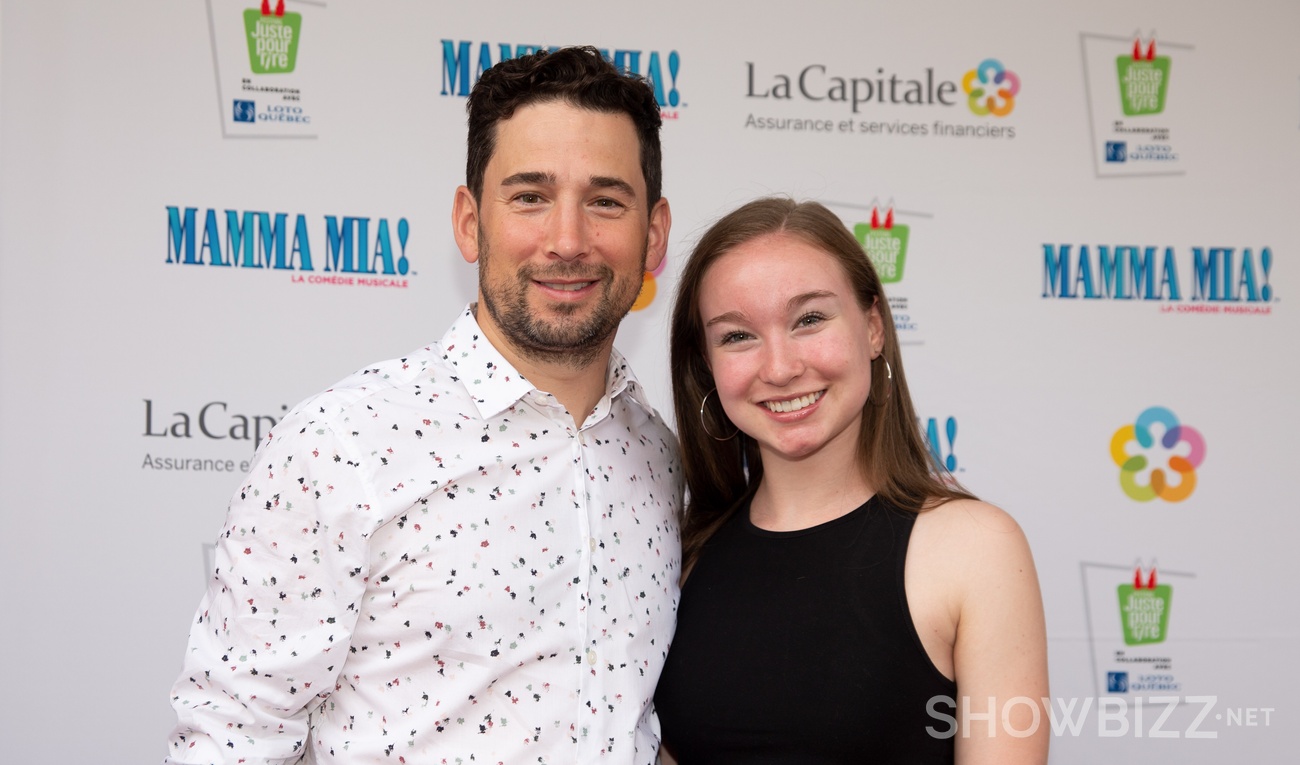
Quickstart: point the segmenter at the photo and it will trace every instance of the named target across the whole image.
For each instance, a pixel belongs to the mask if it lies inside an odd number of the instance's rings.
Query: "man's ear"
[[[476,263],[479,257],[479,214],[478,205],[473,195],[467,187],[462,185],[458,187],[454,195],[452,215],[452,228],[455,239],[463,258],[470,264]]]
[[[647,238],[646,263],[646,271],[653,271],[659,267],[663,261],[666,253],[671,225],[671,211],[667,199],[661,198],[655,205],[649,216],[649,228]]]

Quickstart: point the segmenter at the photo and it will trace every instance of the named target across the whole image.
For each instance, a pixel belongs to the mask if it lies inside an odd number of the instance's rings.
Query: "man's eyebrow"
[[[616,190],[630,197],[635,197],[635,191],[631,184],[626,181],[616,177],[600,176],[591,176],[590,183],[593,187]]]
[[[556,185],[559,181],[554,173],[542,171],[523,171],[506,177],[501,181],[501,186],[506,187],[526,185]],[[630,197],[635,197],[636,193],[632,185],[623,179],[610,176],[591,176],[588,183],[594,188],[615,190]]]
[[[501,186],[538,185],[553,185],[557,182],[554,174],[540,171],[524,171],[508,176],[501,181]]]

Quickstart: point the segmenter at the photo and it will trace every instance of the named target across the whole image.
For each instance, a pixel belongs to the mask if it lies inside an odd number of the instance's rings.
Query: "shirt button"
[[[595,552],[597,548],[597,541],[593,538],[589,538],[589,543],[590,551]]]
[[[589,664],[593,665],[597,662],[597,657],[596,653],[594,649],[590,649],[587,654],[587,659]]]

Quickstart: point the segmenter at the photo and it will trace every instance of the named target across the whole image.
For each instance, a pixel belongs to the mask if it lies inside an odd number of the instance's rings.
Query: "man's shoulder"
[[[418,397],[427,405],[436,409],[441,402],[454,407],[464,396],[463,387],[456,378],[453,368],[445,362],[443,353],[438,344],[430,344],[402,356],[368,364],[346,376],[334,384],[300,402],[290,413],[290,417],[304,417],[310,421],[330,424],[349,419],[355,411],[381,409],[394,403],[414,400]]]

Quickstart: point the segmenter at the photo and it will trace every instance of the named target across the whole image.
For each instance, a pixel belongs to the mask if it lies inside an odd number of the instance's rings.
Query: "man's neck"
[[[603,342],[603,346],[585,365],[573,365],[570,360],[549,361],[544,357],[533,354],[524,354],[505,338],[491,321],[482,321],[483,308],[481,302],[475,308],[476,317],[485,337],[510,364],[539,390],[551,394],[571,414],[576,426],[581,427],[606,391],[608,363],[613,347],[613,336]]]
[[[576,425],[580,428],[589,414],[594,410],[606,390],[608,361],[612,347],[611,340],[604,349],[586,366],[578,368],[565,364],[555,364],[540,362],[515,354],[512,348],[508,350],[498,348],[519,371],[540,390],[552,394],[571,415]]]

